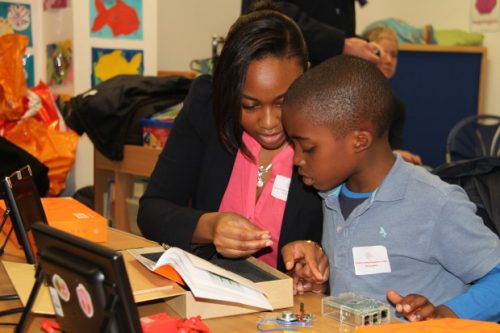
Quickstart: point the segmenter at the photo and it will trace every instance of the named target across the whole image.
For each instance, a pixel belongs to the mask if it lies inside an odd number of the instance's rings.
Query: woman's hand
[[[346,38],[344,41],[344,46],[343,53],[355,56],[366,60],[376,64],[382,59],[385,55],[383,48],[375,42],[368,42],[363,39],[355,37],[350,38]]]
[[[243,216],[235,213],[223,213],[218,212],[214,213],[206,213],[201,217],[197,227],[193,236],[193,242],[198,243],[213,243],[218,253],[228,258],[232,258],[247,257],[261,249],[272,245],[272,241],[270,232],[259,228]]]
[[[402,313],[410,322],[439,318],[450,317],[457,318],[457,316],[451,309],[444,305],[441,305],[436,307],[424,296],[415,294],[411,294],[403,297],[393,290],[389,289],[387,292],[387,299],[394,304],[397,312]]]
[[[329,273],[329,266],[328,259],[321,247],[317,243],[310,241],[294,241],[284,246],[281,251],[286,268],[290,272],[293,279],[294,294],[301,293],[308,291],[320,293],[326,292]]]

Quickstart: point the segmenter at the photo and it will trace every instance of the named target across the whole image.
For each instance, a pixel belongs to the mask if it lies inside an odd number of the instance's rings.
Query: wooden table
[[[286,310],[298,313],[300,308],[300,304],[304,303],[305,312],[313,314],[314,319],[312,327],[299,329],[302,332],[314,333],[319,332],[342,332],[349,333],[355,331],[349,326],[342,327],[335,321],[321,316],[321,296],[314,294],[307,294],[300,296],[296,296],[294,300],[294,307],[289,309],[280,309],[274,312],[264,312],[220,318],[204,320],[214,333],[225,332],[257,332],[256,323],[262,319],[273,318],[277,318],[282,312]],[[116,250],[121,250],[129,248],[132,242],[135,247],[146,246],[151,246],[151,242],[135,235],[130,234],[114,229],[110,229],[108,236],[108,242],[106,245]],[[162,300],[148,302],[145,304],[139,304],[138,308],[140,316],[144,316],[162,312],[165,312],[173,316],[178,316],[175,312],[166,305]],[[22,250],[16,247],[9,241],[1,260],[7,261],[24,262],[24,257]],[[0,295],[15,294],[15,290],[2,264],[0,267]],[[53,317],[35,314],[30,315],[27,332],[43,332],[40,328],[40,322],[43,318],[54,319]],[[11,301],[0,301],[0,310],[8,309],[23,306],[19,300]],[[6,323],[8,322],[17,323],[20,317],[20,313],[12,315],[0,317],[0,323]],[[13,332],[14,326],[2,326],[0,328],[0,332]],[[3,242],[4,234],[0,233],[0,241]]]

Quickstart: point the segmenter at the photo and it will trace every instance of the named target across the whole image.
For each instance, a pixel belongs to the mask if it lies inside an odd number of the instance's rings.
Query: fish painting
[[[122,35],[129,35],[137,31],[140,26],[140,20],[137,11],[123,0],[116,0],[116,3],[107,9],[103,0],[95,0],[95,6],[97,13],[96,17],[91,28],[92,33],[101,30],[105,25],[109,26],[114,37]]]
[[[118,75],[123,74],[142,74],[142,52],[138,51],[131,57],[130,61],[128,61],[123,50],[115,50],[110,53],[108,53],[99,57],[94,66],[95,76],[98,81],[94,82],[96,84]],[[131,51],[126,51],[128,55],[132,55]]]

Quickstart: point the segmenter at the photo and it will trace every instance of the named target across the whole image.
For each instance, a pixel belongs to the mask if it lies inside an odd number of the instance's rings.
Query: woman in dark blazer
[[[280,254],[282,246],[294,240],[320,241],[322,232],[322,211],[320,198],[313,189],[303,185],[292,165],[293,149],[289,145],[281,123],[281,105],[284,94],[292,82],[306,70],[308,65],[307,50],[299,28],[293,21],[276,11],[264,8],[240,17],[231,28],[212,77],[208,75],[198,77],[193,83],[165,147],[152,174],[150,184],[140,201],[138,224],[143,234],[150,239],[188,250],[212,248],[225,257],[244,257],[253,255],[262,260],[274,252],[276,268],[286,270]],[[261,215],[256,208],[255,215],[248,216],[242,211],[220,211],[220,207],[231,207],[231,201],[233,206],[243,206],[242,210],[261,207],[270,214]],[[289,164],[289,177],[283,177],[273,172]],[[234,198],[250,196],[250,208]],[[252,171],[246,175],[242,167]]]
[[[355,0],[274,0],[273,3],[284,13],[295,21],[300,27],[304,36],[309,52],[309,59],[313,67],[314,66],[331,57],[342,54],[348,54],[360,57],[366,60],[376,63],[379,59],[373,52],[378,48],[376,44],[367,42],[362,39],[357,37],[355,31],[356,25]],[[267,0],[242,0],[241,12],[245,13],[252,8],[253,4]],[[362,0],[358,0],[359,4],[363,6],[367,2]]]

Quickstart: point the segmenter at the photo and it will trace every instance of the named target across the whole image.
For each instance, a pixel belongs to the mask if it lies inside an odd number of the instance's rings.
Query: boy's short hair
[[[389,82],[375,65],[365,60],[356,57],[345,55],[340,55],[327,60],[303,74],[300,78],[293,83],[286,94],[283,106],[283,112],[290,112],[290,108],[295,112],[303,112],[307,114],[307,119],[314,125],[331,127],[336,138],[344,137],[348,132],[356,129],[363,121],[368,120],[373,126],[375,135],[380,137],[388,132],[391,117],[389,110],[393,99],[392,90]]]

